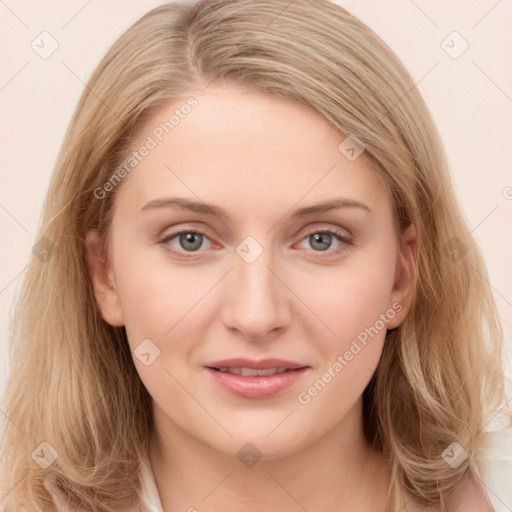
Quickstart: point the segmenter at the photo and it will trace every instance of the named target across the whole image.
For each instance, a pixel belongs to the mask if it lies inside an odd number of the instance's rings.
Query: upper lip
[[[259,360],[252,360],[244,358],[230,358],[232,359],[219,360],[207,364],[204,366],[211,368],[244,368],[265,369],[278,368],[293,369],[302,368],[308,366],[296,362],[280,359],[270,358]]]

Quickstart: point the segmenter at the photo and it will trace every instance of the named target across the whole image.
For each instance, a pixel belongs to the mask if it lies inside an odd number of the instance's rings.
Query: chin
[[[248,426],[244,429],[240,427],[229,432],[233,435],[233,439],[217,438],[213,443],[209,443],[214,450],[223,454],[229,457],[235,457],[242,461],[246,459],[262,460],[275,460],[284,458],[298,452],[309,444],[312,440],[312,436],[305,433],[303,427],[297,431],[287,428],[282,425],[277,427],[275,422],[272,427],[263,429],[256,429],[252,426]]]

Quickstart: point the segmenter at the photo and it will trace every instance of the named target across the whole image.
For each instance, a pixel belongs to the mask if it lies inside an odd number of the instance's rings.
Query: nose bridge
[[[284,286],[274,273],[276,258],[270,243],[271,237],[266,237],[262,244],[255,236],[247,236],[237,247],[234,255],[233,270],[230,274],[228,295],[224,304],[223,317],[227,327],[235,328],[252,338],[264,337],[267,332],[285,324],[288,318],[284,297]]]

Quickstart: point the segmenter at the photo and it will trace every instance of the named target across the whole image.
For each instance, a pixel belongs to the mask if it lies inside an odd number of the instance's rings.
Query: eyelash
[[[312,251],[320,258],[327,257],[340,254],[348,249],[348,246],[353,245],[354,241],[352,237],[343,232],[330,229],[320,229],[316,228],[308,232],[301,238],[301,242],[313,234],[325,234],[330,235],[337,239],[341,244],[336,250],[316,251]],[[203,236],[209,240],[209,237],[203,232],[193,229],[185,229],[165,236],[157,242],[165,247],[171,253],[180,258],[189,259],[190,257],[183,254],[190,254],[191,256],[201,252],[200,250],[187,252],[178,251],[168,245],[168,242],[180,235],[185,234],[195,234]],[[327,256],[323,256],[324,252]]]

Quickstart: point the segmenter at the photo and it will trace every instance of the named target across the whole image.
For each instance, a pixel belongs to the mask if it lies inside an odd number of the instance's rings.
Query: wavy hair
[[[388,332],[379,366],[363,395],[364,430],[368,441],[388,458],[392,474],[388,510],[399,510],[407,494],[423,505],[437,503],[445,511],[445,498],[468,471],[482,444],[483,429],[492,412],[504,402],[504,382],[501,358],[502,333],[481,253],[470,233],[456,199],[440,137],[414,81],[392,50],[367,26],[338,5],[327,0],[203,0],[193,4],[169,3],[156,7],[138,20],[112,45],[88,81],[69,126],[52,177],[39,230],[38,249],[31,258],[16,304],[10,335],[10,372],[3,405],[1,454],[2,506],[10,512],[22,503],[30,510],[56,511],[49,485],[55,485],[72,504],[100,512],[112,512],[142,503],[141,467],[147,460],[152,418],[151,398],[136,372],[124,327],[110,327],[99,314],[87,268],[85,235],[89,229],[99,229],[106,247],[116,189],[100,201],[93,192],[110,178],[133,141],[137,128],[155,109],[216,82],[239,85],[309,105],[344,137],[351,134],[365,145],[364,156],[385,182],[392,196],[397,237],[413,222],[418,235],[412,308],[401,326]],[[453,441],[464,447],[470,457],[454,469],[440,455]],[[46,469],[34,461],[51,447],[58,454]]]

